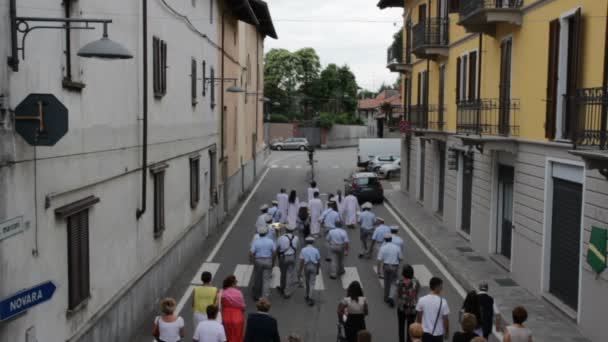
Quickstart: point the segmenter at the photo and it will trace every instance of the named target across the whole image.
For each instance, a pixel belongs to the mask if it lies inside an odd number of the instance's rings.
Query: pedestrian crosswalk
[[[294,165],[286,164],[282,165],[276,164],[271,164],[270,167],[272,169],[305,169],[309,168],[309,164],[298,164]],[[337,169],[342,168],[338,165],[333,165],[332,166],[328,166],[325,168]]]
[[[249,287],[252,280],[254,266],[249,264],[237,264],[232,273],[237,278],[237,286],[243,288]],[[344,267],[345,273],[340,277],[339,282],[343,289],[347,289],[351,282],[358,281],[363,287],[370,286],[361,279],[358,267]],[[428,286],[432,274],[424,264],[412,265],[415,276],[423,287]],[[200,276],[202,272],[207,271],[211,273],[214,278],[221,266],[219,263],[204,263],[199,270],[199,272],[193,280],[192,285],[200,285]],[[322,272],[317,276],[314,290],[323,291],[326,289],[324,278],[330,276]],[[272,279],[271,288],[277,288],[280,284],[280,268],[275,266],[272,272]],[[377,274],[377,266],[368,265],[362,267],[371,267],[374,273]],[[383,280],[377,277],[381,287],[384,286]]]

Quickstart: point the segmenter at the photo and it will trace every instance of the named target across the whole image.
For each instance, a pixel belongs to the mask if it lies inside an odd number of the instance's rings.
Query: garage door
[[[572,182],[558,178],[553,178],[554,185],[553,190],[553,199],[551,241],[550,293],[576,311],[578,306],[578,288],[580,261],[580,243],[582,200],[582,184]]]

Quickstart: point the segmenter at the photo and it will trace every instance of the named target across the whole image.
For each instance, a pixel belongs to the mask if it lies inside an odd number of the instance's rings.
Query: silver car
[[[378,171],[382,165],[389,164],[393,163],[397,158],[393,156],[387,155],[380,155],[382,156],[377,156],[371,159],[367,167],[368,171],[374,172],[378,172]]]
[[[271,144],[271,148],[278,151],[283,150],[299,150],[303,151],[308,149],[309,146],[307,138],[288,138],[281,141],[278,141]]]

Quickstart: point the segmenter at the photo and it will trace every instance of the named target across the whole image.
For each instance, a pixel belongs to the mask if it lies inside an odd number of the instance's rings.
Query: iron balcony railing
[[[400,53],[398,50],[390,46],[387,50],[387,64],[411,64],[411,56],[407,51],[404,57],[403,52]]]
[[[473,100],[460,101],[458,104],[457,119],[457,133],[462,134],[488,135],[505,136],[519,136],[519,120],[518,116],[520,107],[519,100],[515,99],[477,99]]]
[[[575,100],[577,115],[577,128],[575,131],[575,141],[577,146],[584,146],[597,147],[601,149],[608,149],[608,85],[602,87],[578,89],[574,100]]]
[[[449,18],[442,18],[436,17],[434,18],[428,18],[414,25],[412,29],[413,37],[413,49],[415,50],[421,47],[428,46],[447,46],[449,42]]]
[[[445,109],[443,106],[433,105],[434,104],[427,105],[421,104],[423,105],[413,105],[409,107],[409,113],[410,123],[413,129],[421,129],[436,130],[441,131],[445,128],[445,124],[444,117]]]
[[[523,0],[461,0],[459,9],[460,17],[463,18],[478,10],[483,9],[520,9],[523,5]]]

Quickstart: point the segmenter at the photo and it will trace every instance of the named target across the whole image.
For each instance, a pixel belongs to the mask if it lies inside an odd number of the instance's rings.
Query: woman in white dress
[[[166,298],[161,303],[161,307],[162,315],[155,318],[154,323],[153,336],[158,340],[168,342],[178,342],[185,336],[184,327],[184,322],[183,318],[174,314],[176,307],[176,301],[172,298]]]
[[[297,222],[297,218],[299,207],[299,201],[295,190],[291,190],[288,201],[288,205],[287,222],[290,225],[296,226]]]

